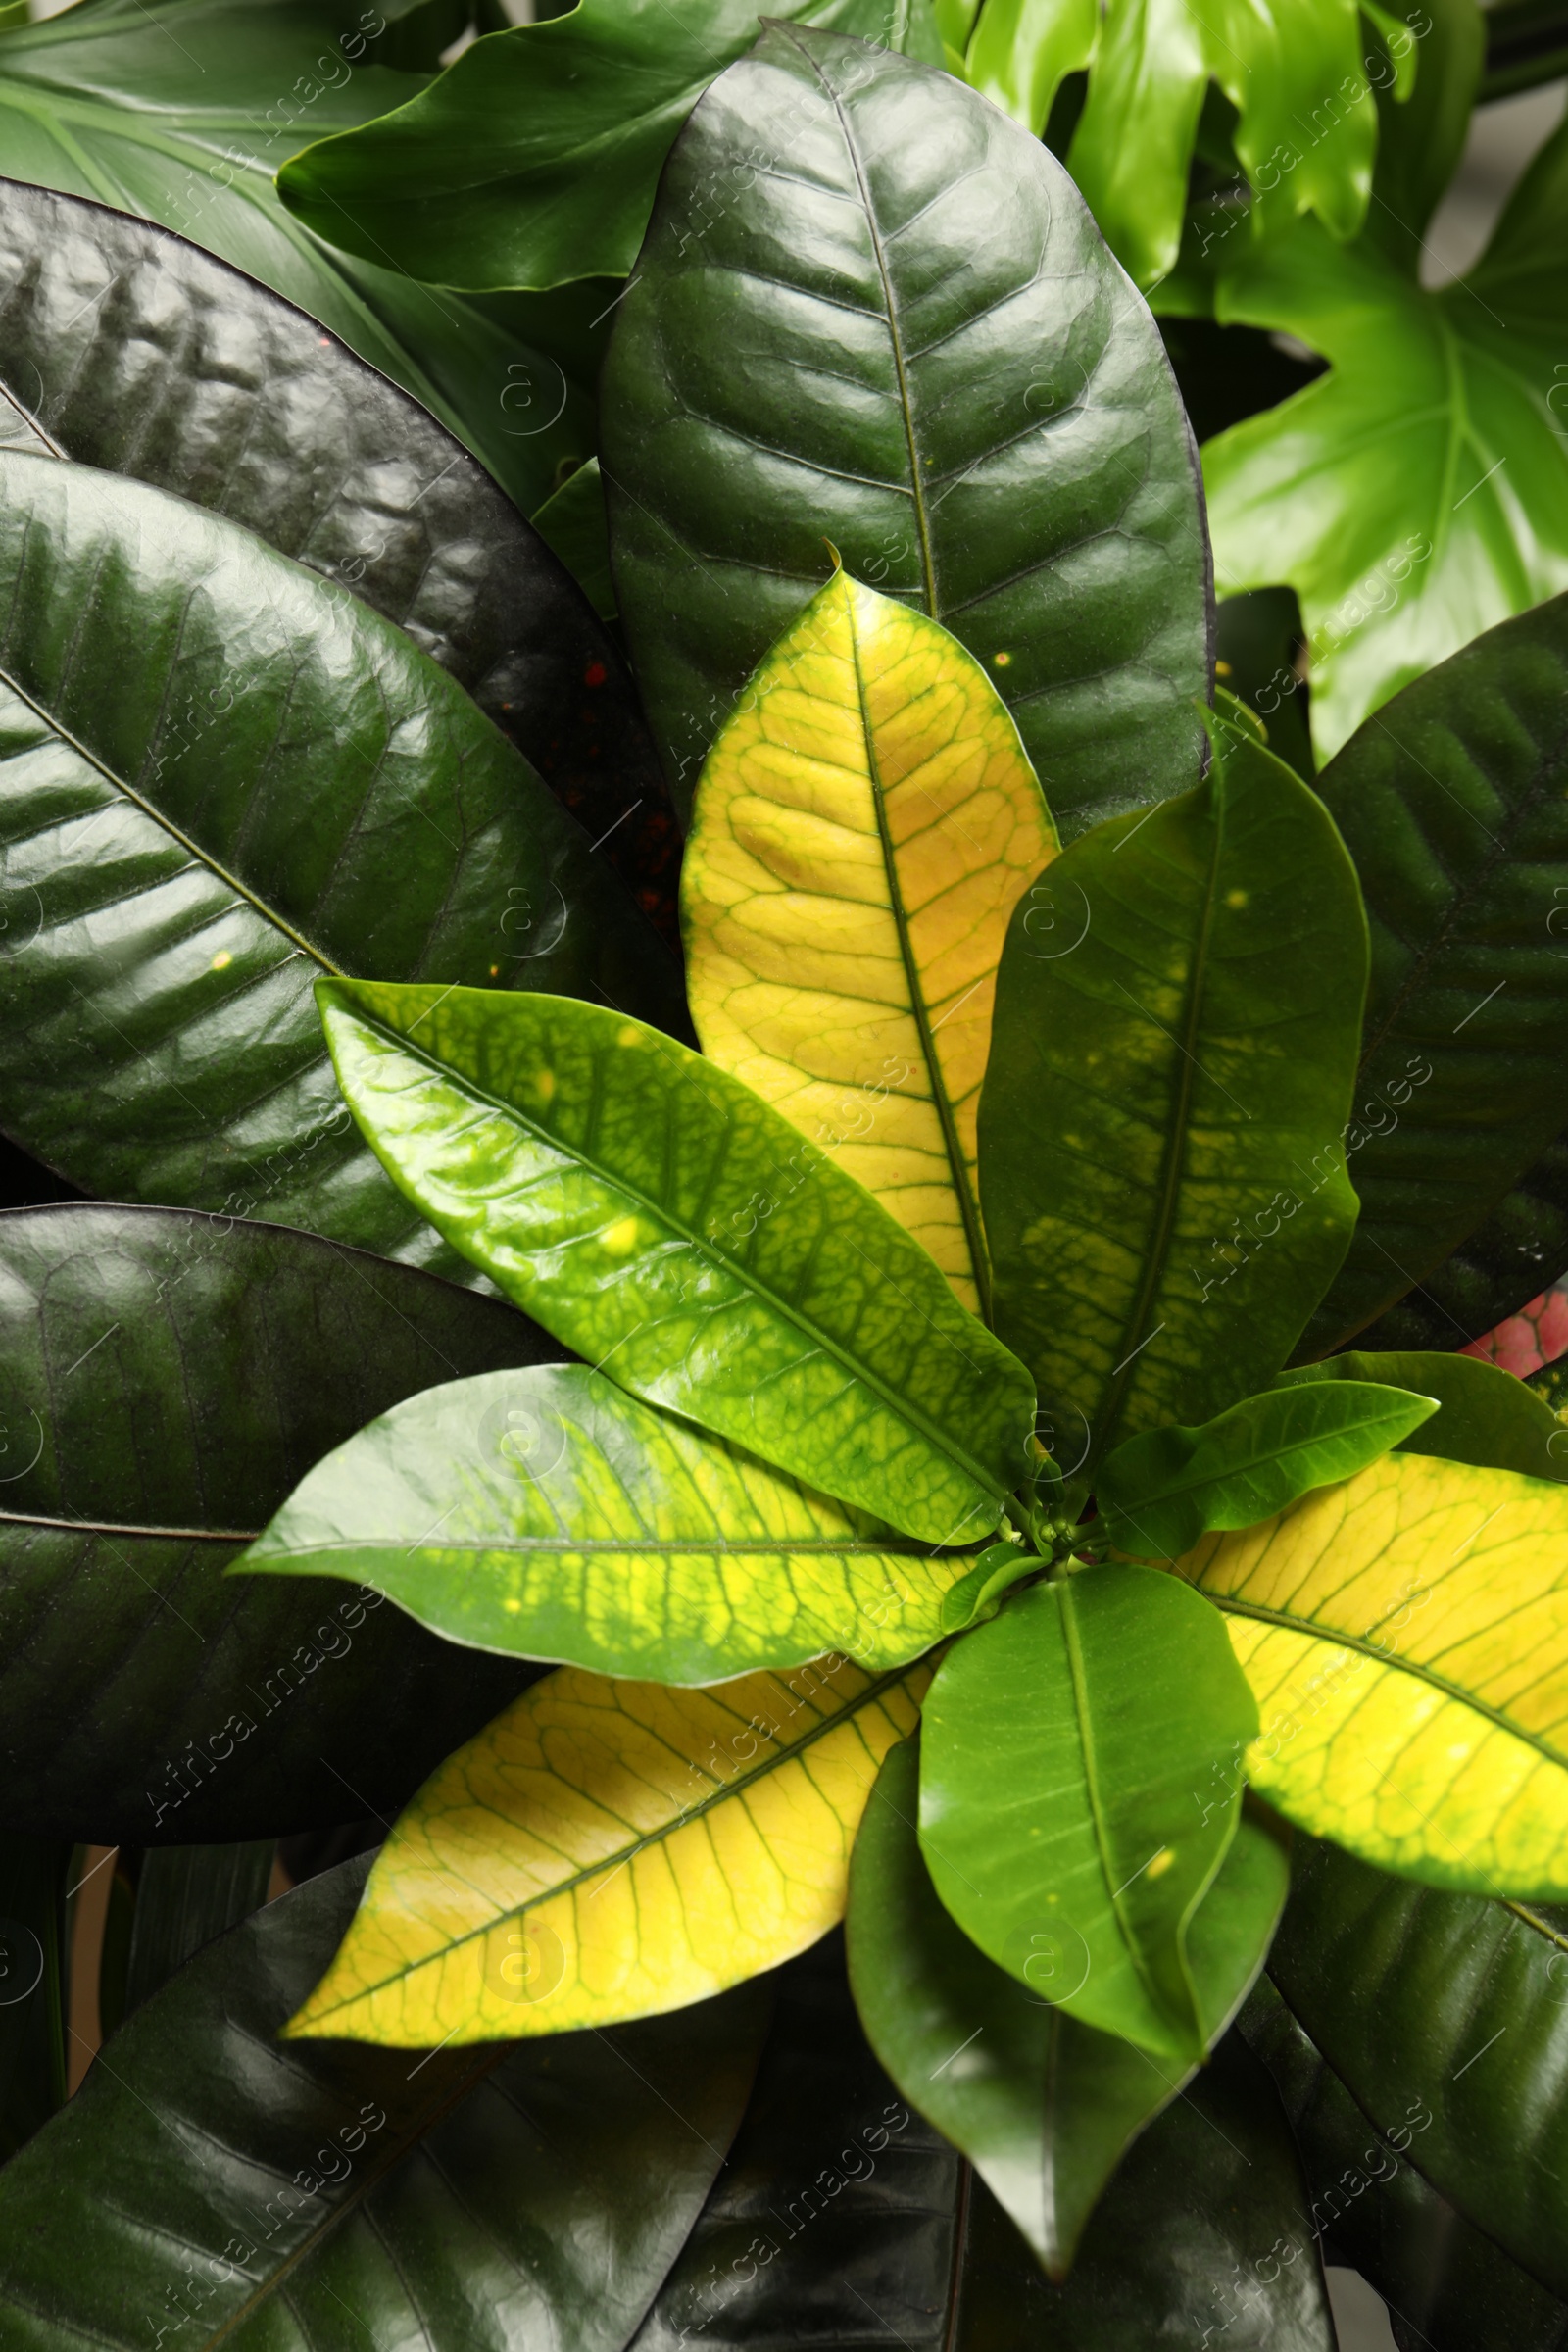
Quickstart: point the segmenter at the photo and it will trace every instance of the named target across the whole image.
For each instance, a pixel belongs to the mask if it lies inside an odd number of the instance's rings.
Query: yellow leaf
[[[769,654],[710,755],[699,786],[681,884],[689,999],[705,1054],[739,1077],[845,1164],[932,1253],[966,1306],[983,1309],[989,1288],[975,1176],[977,1100],[989,1051],[996,971],[1012,907],[1058,849],[1054,824],[1010,716],[982,668],[937,622],[837,573]]]
[[[556,2033],[660,2013],[708,1997],[807,1948],[842,1916],[853,1839],[884,1755],[912,1730],[931,1670],[922,1664],[874,1677],[833,1656],[784,1674],[757,1673],[699,1691],[563,1669],[543,1680],[435,1773],[394,1827],[331,1970],[286,2030],[291,2036],[343,2036],[408,2048]]]
[[[1258,1702],[1262,1729],[1247,1762],[1251,1783],[1290,1819],[1383,1867],[1442,1886],[1511,1898],[1568,1898],[1568,1493],[1555,1484],[1431,1457],[1394,1453],[1343,1484],[1316,1491],[1275,1520],[1249,1531],[1206,1539],[1178,1570],[1228,1613],[1233,1642]]]

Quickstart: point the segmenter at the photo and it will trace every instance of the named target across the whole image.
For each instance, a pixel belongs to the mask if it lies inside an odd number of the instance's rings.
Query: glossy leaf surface
[[[1433,2188],[1409,2158],[1417,2130],[1431,2129],[1420,2109],[1384,2134],[1370,2121],[1265,1978],[1242,2013],[1241,2032],[1274,2077],[1300,2151],[1315,2233],[1328,2232],[1337,2259],[1351,2261],[1388,2304],[1395,2343],[1405,2352],[1559,2352],[1568,2335],[1568,2309]]]
[[[0,440],[145,480],[226,516],[375,607],[455,676],[528,758],[634,887],[670,890],[672,811],[625,665],[546,546],[484,466],[416,400],[290,303],[169,230],[56,191],[0,182]],[[516,396],[506,410],[510,430],[528,419]],[[536,398],[544,402],[547,370],[534,370]]]
[[[0,1215],[0,1357],[6,1366],[0,1494],[0,1799],[9,1825],[68,1838],[141,1845],[261,1838],[340,1821],[358,1809],[394,1809],[452,1746],[477,1730],[528,1678],[524,1667],[458,1652],[354,1590],[225,1581],[222,1572],[314,1463],[372,1416],[440,1380],[553,1355],[549,1339],[503,1303],[294,1232],[168,1210],[65,1205]]]
[[[801,2343],[803,2325],[847,2352],[874,2352],[896,2336],[913,2352],[1127,2352],[1166,2338],[1195,2346],[1226,2322],[1245,2352],[1333,2352],[1323,2281],[1309,2247],[1293,2257],[1284,2241],[1298,2232],[1303,2187],[1276,2094],[1232,2039],[1139,2143],[1091,2227],[1066,2286],[1053,2286],[984,2182],[898,2093],[865,2047],[830,1941],[781,1973],[776,2023],[731,2160],[634,2343],[634,2352],[675,2352],[696,2340],[718,2352]]]
[[[1379,1353],[1346,1350],[1324,1362],[1282,1374],[1281,1386],[1327,1382],[1374,1382],[1396,1386],[1439,1400],[1439,1414],[1413,1428],[1398,1444],[1398,1450],[1511,1471],[1537,1479],[1568,1481],[1568,1433],[1550,1406],[1511,1373],[1464,1354],[1424,1351]]]
[[[1556,2295],[1568,2293],[1568,2198],[1563,2187],[1568,2110],[1559,2088],[1568,2041],[1568,1919],[1563,1912],[1463,1897],[1395,1880],[1330,1847],[1302,1847],[1297,1856],[1292,1899],[1269,1967],[1289,2007],[1372,2120],[1459,2212]]]
[[[942,1638],[946,1594],[969,1566],[969,1554],[932,1560],[929,1546],[901,1537],[716,1439],[640,1403],[603,1375],[575,1365],[485,1376],[427,1391],[368,1427],[315,1469],[237,1566],[247,1571],[344,1578],[371,1587],[449,1641],[669,1684],[709,1684],[756,1667],[787,1668],[839,1648],[869,1669],[907,1663]]]
[[[10,177],[103,203],[176,231],[271,287],[416,397],[475,452],[523,513],[547,494],[555,462],[592,430],[592,398],[506,313],[416,282],[384,260],[351,261],[320,242],[285,210],[272,183],[280,164],[307,139],[367,122],[403,103],[416,84],[385,63],[386,35],[372,34],[365,19],[397,20],[398,9],[366,9],[360,0],[163,0],[155,18],[134,0],[111,0],[0,33],[0,149]]]
[[[1387,1350],[1446,1349],[1483,1338],[1531,1302],[1553,1268],[1568,1266],[1568,1133],[1560,1132],[1491,1211],[1440,1264],[1356,1337],[1364,1347]]]
[[[759,1673],[701,1691],[557,1670],[438,1769],[396,1825],[374,1867],[363,1903],[328,1973],[289,2025],[291,2035],[369,2039],[404,2048],[558,2033],[686,2007],[779,1963],[813,1942],[843,1915],[852,1839],[886,1750],[912,1728],[929,1669],[869,1676],[840,1656],[777,1677]]]
[[[1556,378],[1568,203],[1568,135],[1559,130],[1528,167],[1480,260],[1462,280],[1432,292],[1419,282],[1429,216],[1463,149],[1484,32],[1484,13],[1464,0],[1430,9],[1438,29],[1423,40],[1414,95],[1407,107],[1385,107],[1375,196],[1364,234],[1343,248],[1311,218],[1257,241],[1235,210],[1210,214],[1198,228],[1206,282],[1164,299],[1212,309],[1220,319],[1290,334],[1331,363],[1328,372],[1277,407],[1236,425],[1205,446],[1204,466],[1217,572],[1229,590],[1288,582],[1299,596],[1311,652],[1313,738],[1325,759],[1395,692],[1489,627],[1568,588],[1568,463]]]
[[[1440,1408],[1435,1400],[1392,1386],[1348,1378],[1297,1388],[1285,1386],[1245,1400],[1199,1429],[1170,1425],[1128,1440],[1107,1457],[1096,1479],[1096,1495],[1104,1543],[1139,1559],[1174,1560],[1207,1532],[1252,1527],[1312,1490],[1349,1477],[1400,1443]]]
[[[616,610],[610,559],[608,521],[598,457],[585,461],[534,514],[534,528],[565,565],[601,617],[613,617]]]
[[[467,2352],[476,2341],[524,2341],[541,2332],[565,2352],[619,2352],[687,2234],[744,2106],[768,2005],[750,1987],[688,2016],[546,2044],[439,2051],[412,2075],[406,2058],[351,2046],[280,2048],[277,2030],[331,1949],[364,1877],[352,1862],[291,1892],[199,1956],[126,2024],[69,2109],[6,2168],[0,2189],[0,2325],[9,2340],[57,2352],[88,2340],[110,2352],[142,2352],[161,2328],[185,2345],[261,2352],[284,2340],[306,2352],[335,2352],[347,2321],[381,2343],[420,2337],[431,2352]]]
[[[772,27],[705,96],[671,154],[636,276],[619,308],[603,385],[603,464],[618,598],[652,724],[678,803],[689,799],[704,756],[759,662],[823,582],[829,538],[849,571],[950,626],[998,683],[1065,837],[1102,815],[1186,787],[1199,773],[1200,740],[1190,699],[1208,688],[1206,567],[1188,431],[1152,322],[1133,300],[1064,172],[1039,142],[952,78],[908,59],[794,25]]]
[[[1568,1894],[1568,1739],[1562,1690],[1568,1656],[1568,1497],[1546,1482],[1422,1456],[1394,1453],[1342,1486],[1318,1491],[1261,1529],[1205,1539],[1177,1567],[1230,1615],[1232,1640],[1257,1697],[1263,1727],[1246,1766],[1252,1785],[1299,1826],[1333,1838],[1381,1866],[1441,1886],[1524,1896]]]
[[[612,1365],[614,1381],[909,1533],[939,1544],[972,1542],[995,1527],[1027,1440],[1032,1396],[1023,1367],[956,1300],[930,1258],[857,1183],[742,1084],[654,1030],[581,1003],[480,992],[332,983],[319,991],[327,1036],[346,1101],[402,1189],[448,1240],[590,1363]]]
[[[0,1835],[0,2162],[7,2161],[65,2102],[69,2083],[67,2025],[67,1889],[74,1881],[72,1843],[24,1834]]]
[[[1126,2037],[1160,2060],[1199,2061],[1208,2047],[1186,1946],[1189,1925],[1237,1830],[1242,1751],[1255,1731],[1256,1713],[1216,1613],[1153,1570],[1111,1565],[1030,1588],[946,1654],[925,1706],[920,1778],[919,1839],[935,1886],[951,1915],[994,1962],[1056,1999],[1076,2022]]]
[[[1362,1211],[1346,1260],[1304,1338],[1303,1350],[1323,1354],[1362,1328],[1458,1246],[1554,1138],[1568,1115],[1568,1086],[1559,1046],[1568,1001],[1568,596],[1497,628],[1408,688],[1357,733],[1316,781],[1356,863],[1369,915],[1371,974],[1349,1149]]]
[[[38,457],[0,453],[0,844],[7,951],[0,966],[0,1077],[9,1131],[85,1190],[254,1213],[463,1271],[391,1188],[338,1102],[309,988],[323,970],[595,990],[680,1024],[679,977],[661,943],[576,823],[452,678],[385,619],[223,519],[122,477]]]
[[[278,184],[287,206],[321,236],[375,261],[390,259],[416,277],[464,287],[546,287],[592,274],[625,275],[634,269],[669,146],[709,82],[755,42],[759,17],[746,0],[687,0],[677,13],[652,0],[583,0],[550,21],[496,33],[465,54],[438,81],[385,118],[308,149],[284,166]],[[926,0],[782,0],[776,15],[912,49],[937,65],[941,55]]]
[[[1011,718],[979,664],[938,624],[838,572],[771,651],[704,765],[681,880],[689,1003],[704,1050],[833,1152],[933,1254],[965,1305],[978,1309],[990,1291],[977,1187],[975,1124],[990,1040],[997,966],[1011,907],[1057,851],[1054,829]]]
[[[918,1798],[918,1752],[912,1740],[889,1752],[861,1825],[852,1865],[846,1940],[858,2006],[873,2045],[906,2096],[966,2153],[1054,2278],[1065,2275],[1098,2196],[1129,2143],[1190,2080],[1191,2070],[1162,2063],[1122,2038],[1084,2026],[1050,2000],[1053,1954],[1038,1953],[1029,1989],[980,1952],[942,1906],[921,1856],[915,1827]],[[1192,1918],[1188,1947],[1200,2019],[1210,2042],[1223,2032],[1260,1966],[1287,1893],[1287,1854],[1270,1834],[1244,1816],[1212,1886]]]
[[[1365,941],[1354,871],[1314,793],[1251,737],[1220,721],[1209,780],[1175,802],[1109,823],[1067,850],[1013,920],[1004,948],[979,1125],[982,1200],[994,1269],[997,1327],[1035,1372],[1052,1430],[1045,1440],[1066,1476],[1095,1463],[1116,1439],[1166,1423],[1207,1420],[1271,1380],[1342,1258],[1356,1209],[1338,1147],[1360,1037]]]

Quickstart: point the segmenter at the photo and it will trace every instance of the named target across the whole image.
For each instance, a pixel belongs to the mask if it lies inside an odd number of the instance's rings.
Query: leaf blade
[[[318,996],[344,1096],[398,1184],[445,1236],[590,1362],[611,1364],[617,1383],[901,1528],[939,1544],[970,1542],[996,1524],[1027,1436],[1031,1396],[1023,1367],[957,1303],[927,1254],[859,1187],[741,1083],[642,1024],[571,1000],[324,982]]]
[[[928,1672],[919,1667],[870,1678],[841,1658],[790,1676],[754,1675],[698,1692],[558,1670],[440,1769],[395,1827],[333,1966],[289,2024],[289,2037],[343,2036],[410,2047],[556,2033],[681,2008],[782,1961],[815,1941],[843,1912],[851,1841],[883,1753],[911,1728]],[[716,1772],[705,1757],[728,1749]]]
[[[936,623],[838,572],[770,652],[704,764],[681,879],[689,1001],[706,1055],[744,1080],[838,1156],[930,1250],[966,1305],[981,1311],[989,1281],[978,1198],[975,1127],[1002,942],[1012,905],[1056,851],[1055,832],[1011,719],[977,664]],[[847,1137],[833,1138],[857,1087],[866,1097]]]

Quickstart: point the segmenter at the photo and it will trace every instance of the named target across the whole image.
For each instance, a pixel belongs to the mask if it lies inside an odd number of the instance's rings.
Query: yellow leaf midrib
[[[980,1317],[988,1326],[992,1323],[989,1261],[978,1205],[931,1023],[920,965],[914,952],[888,815],[876,727],[868,702],[856,602],[851,596],[846,607],[873,808],[886,874],[889,898],[911,1009],[929,1077],[932,1102],[937,1113],[978,1297]]]
[[[884,1692],[903,1684],[920,1662],[907,1660],[872,1679],[853,1699],[801,1734],[791,1744],[738,1772],[732,1780],[715,1786],[710,1794],[684,1807],[659,1827],[629,1838],[623,1849],[612,1851],[527,1897],[523,1902],[443,1941],[436,1950],[372,1983],[362,1983],[320,2015],[328,2018],[338,2010],[355,2008],[435,1965],[442,1965],[464,1946],[487,1938],[501,1922],[576,1893],[583,1886],[635,1862],[637,1858],[728,1801],[737,1800],[775,1772],[800,1760],[818,1740],[851,1723],[859,1712],[879,1700]],[[319,2020],[313,2019],[313,2028],[319,2033]]]
[[[1224,1613],[1233,1614],[1358,1654],[1387,1669],[1401,1672],[1486,1720],[1492,1727],[1533,1748],[1545,1761],[1561,1769],[1568,1769],[1568,1752],[1551,1745],[1522,1723],[1498,1710],[1473,1690],[1455,1683],[1428,1664],[1376,1646],[1368,1635],[1357,1635],[1214,1592],[1201,1585],[1197,1588]]]

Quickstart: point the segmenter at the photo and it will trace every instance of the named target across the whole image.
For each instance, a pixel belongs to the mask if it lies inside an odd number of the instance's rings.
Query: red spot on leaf
[[[602,662],[596,661],[591,662],[585,671],[583,681],[587,687],[594,688],[601,686],[605,681],[608,673],[606,666]]]

